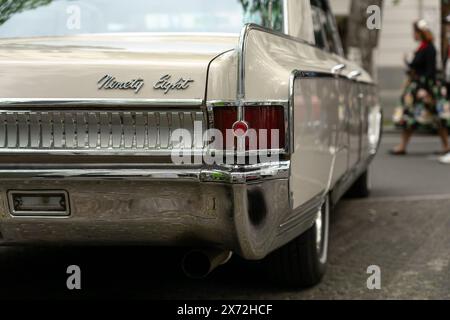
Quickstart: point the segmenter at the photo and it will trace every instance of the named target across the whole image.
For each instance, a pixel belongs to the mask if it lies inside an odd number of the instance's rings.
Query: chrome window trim
[[[335,43],[336,41],[335,45],[337,46],[337,50],[336,54],[340,57],[344,57],[345,59],[345,54],[341,37],[340,36],[338,29],[336,17],[332,11],[328,0],[327,1],[327,18],[332,20],[331,21],[330,20],[333,31],[333,36]]]
[[[285,34],[289,34],[289,19],[288,4],[288,0],[283,0],[283,4],[282,2],[283,8],[283,33]]]
[[[327,18],[325,11],[321,8],[316,6],[311,5],[311,12],[315,15],[316,15],[319,20],[320,26],[321,26],[320,31],[322,37],[324,42],[324,46],[323,48],[318,46],[317,43],[317,39],[315,39],[315,46],[319,49],[331,54],[333,54],[332,50],[330,49],[329,44],[325,30],[324,30],[322,18],[324,17]]]

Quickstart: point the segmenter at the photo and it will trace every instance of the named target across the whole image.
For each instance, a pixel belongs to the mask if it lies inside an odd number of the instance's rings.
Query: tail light
[[[237,141],[238,137],[245,137],[245,150],[249,151],[277,149],[284,149],[286,144],[285,125],[285,114],[284,107],[280,106],[248,106],[244,108],[244,115],[242,120],[238,121],[238,111],[237,107],[216,107],[214,110],[214,125],[216,129],[220,130],[224,138],[223,145],[229,147],[224,149],[230,149],[230,145],[235,151],[237,148]],[[234,141],[227,141],[232,138]]]

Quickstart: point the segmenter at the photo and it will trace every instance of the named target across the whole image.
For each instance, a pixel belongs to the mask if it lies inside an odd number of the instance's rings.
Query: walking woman
[[[415,129],[421,124],[428,124],[433,123],[437,126],[439,135],[442,141],[443,146],[442,155],[450,152],[447,127],[443,124],[439,117],[436,107],[439,89],[436,82],[436,75],[437,71],[436,66],[437,56],[437,52],[433,42],[433,36],[425,20],[420,20],[414,24],[414,36],[416,41],[420,44],[414,55],[414,59],[410,63],[405,59],[408,69],[409,80],[402,98],[403,112],[402,124],[403,128],[401,143],[395,149],[390,151],[394,155],[406,155],[408,144]]]

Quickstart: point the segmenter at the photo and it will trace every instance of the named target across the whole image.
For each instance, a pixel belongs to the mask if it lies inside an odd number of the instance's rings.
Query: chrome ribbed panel
[[[149,153],[153,151],[170,151],[175,147],[171,142],[172,133],[177,129],[186,129],[193,135],[195,121],[202,121],[202,127],[205,131],[205,119],[202,111],[172,111],[168,110],[151,112],[143,111],[63,111],[0,111],[0,152],[53,151],[65,151],[81,153],[112,151],[112,152]],[[185,145],[184,148],[194,148],[199,146]]]

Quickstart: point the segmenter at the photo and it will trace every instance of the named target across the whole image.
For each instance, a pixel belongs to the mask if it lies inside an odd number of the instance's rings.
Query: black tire
[[[370,196],[370,187],[369,176],[369,172],[367,169],[354,183],[347,193],[345,197],[352,198],[366,198]]]
[[[276,283],[285,287],[302,288],[308,288],[319,284],[325,273],[327,265],[328,249],[330,204],[328,196],[320,212],[322,224],[322,228],[320,245],[319,246],[317,236],[319,228],[317,226],[319,219],[317,219],[313,227],[297,238],[283,247],[282,247],[270,255],[264,260],[265,270],[270,279]]]

